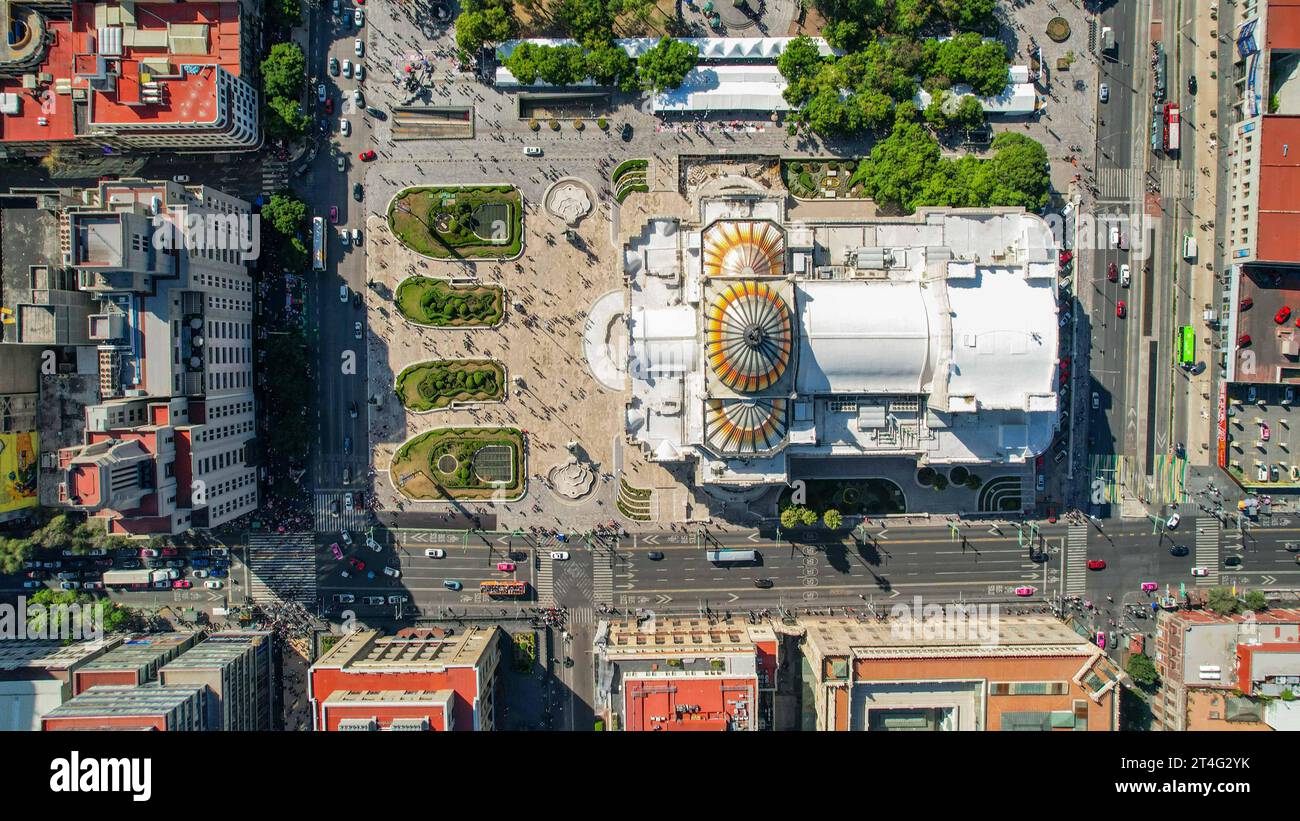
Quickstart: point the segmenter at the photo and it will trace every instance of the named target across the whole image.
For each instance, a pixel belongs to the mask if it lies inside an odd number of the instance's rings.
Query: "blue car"
[[[228,576],[228,571],[225,569],[217,568],[209,570],[209,576],[214,577],[220,578]]]
[[[191,567],[196,568],[205,568],[209,566],[210,562],[208,559],[202,558],[192,558],[190,562]]]
[[[443,583],[444,587],[450,590],[455,591],[459,591],[462,589],[462,585],[459,581],[445,580]]]

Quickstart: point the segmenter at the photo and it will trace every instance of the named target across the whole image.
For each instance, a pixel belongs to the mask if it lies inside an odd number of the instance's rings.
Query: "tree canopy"
[[[301,49],[295,42],[274,43],[268,55],[261,63],[261,72],[263,80],[263,87],[267,95],[290,98],[297,100],[301,93],[306,72],[305,57]]]
[[[991,146],[994,155],[986,160],[968,154],[955,160],[941,157],[938,139],[915,119],[910,106],[899,106],[892,133],[874,147],[870,156],[861,163],[852,180],[862,182],[864,193],[882,205],[894,207],[909,213],[922,206],[973,207],[1019,206],[1031,211],[1040,211],[1047,205],[1050,195],[1050,179],[1045,148],[1036,141],[1019,133],[1004,132],[994,139]]]
[[[658,91],[679,87],[687,74],[697,65],[700,50],[695,45],[664,37],[653,47],[640,56],[637,61],[637,70],[641,86],[647,90]]]
[[[462,0],[461,11],[454,24],[456,41],[459,47],[470,54],[475,54],[486,44],[494,44],[503,42],[516,36],[519,29],[518,22],[514,15],[512,0]]]
[[[268,136],[283,141],[291,141],[305,134],[309,121],[305,114],[301,111],[299,103],[294,98],[273,96],[266,99],[264,128]]]
[[[307,205],[289,193],[272,194],[267,203],[261,207],[261,216],[264,222],[268,224],[278,233],[286,237],[298,237],[307,219]]]

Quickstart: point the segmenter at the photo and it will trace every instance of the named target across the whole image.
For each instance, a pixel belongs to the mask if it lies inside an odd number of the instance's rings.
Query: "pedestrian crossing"
[[[1100,198],[1108,200],[1117,200],[1127,202],[1131,200],[1136,189],[1137,171],[1131,168],[1107,167],[1098,167],[1097,178],[1097,185]]]
[[[247,565],[249,576],[249,596],[252,602],[259,604],[270,604],[294,601],[306,607],[314,607],[317,597],[316,550],[314,535],[309,533],[290,533],[284,534],[254,533],[248,538]]]
[[[1088,524],[1074,523],[1069,526],[1066,541],[1066,562],[1065,595],[1082,595],[1086,592],[1087,578],[1087,554]]]
[[[572,625],[581,624],[595,624],[595,612],[593,607],[574,607],[567,610],[567,623]]]
[[[613,603],[613,572],[612,563],[615,552],[592,551],[593,567],[593,580],[592,599],[597,603],[609,605]]]
[[[316,531],[322,533],[332,532],[336,533],[343,529],[354,531],[365,530],[368,526],[368,514],[360,505],[362,494],[353,491],[354,506],[351,512],[347,512],[343,496],[350,491],[318,491],[314,498],[314,518]],[[337,501],[339,514],[334,516],[333,505]]]
[[[548,553],[543,552],[538,557],[538,564],[535,585],[539,606],[548,607],[555,607],[554,572],[554,563]]]
[[[1217,519],[1205,517],[1197,520],[1197,527],[1194,552],[1195,566],[1207,568],[1208,575],[1195,578],[1195,586],[1202,587],[1216,586],[1219,582],[1220,572],[1220,542],[1222,527]]]
[[[1171,163],[1165,163],[1162,167],[1160,172],[1161,186],[1160,194],[1164,198],[1180,198],[1186,196],[1192,196],[1191,185],[1185,185],[1185,177],[1181,168]]]
[[[265,194],[277,193],[289,187],[290,172],[288,161],[269,159],[263,162],[261,169],[261,192]]]

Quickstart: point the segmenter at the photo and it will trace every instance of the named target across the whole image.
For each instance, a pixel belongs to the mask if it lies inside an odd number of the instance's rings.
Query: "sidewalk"
[[[1207,366],[1199,375],[1191,376],[1187,388],[1187,411],[1186,452],[1189,466],[1208,466],[1217,459],[1212,432],[1217,405],[1213,391],[1214,350],[1212,333],[1201,317],[1207,307],[1216,309],[1218,285],[1215,274],[1219,262],[1215,221],[1217,204],[1218,166],[1217,120],[1208,113],[1217,106],[1219,84],[1226,78],[1210,81],[1210,74],[1218,69],[1218,60],[1210,56],[1211,52],[1223,48],[1232,49],[1232,43],[1221,43],[1210,33],[1219,29],[1220,21],[1211,20],[1209,4],[1202,4],[1196,16],[1193,37],[1195,45],[1191,46],[1192,68],[1201,85],[1195,108],[1195,150],[1192,159],[1197,182],[1193,208],[1193,227],[1198,254],[1195,264],[1190,268],[1191,324],[1197,330],[1198,360],[1205,361]],[[1211,172],[1207,175],[1200,170],[1209,168]]]

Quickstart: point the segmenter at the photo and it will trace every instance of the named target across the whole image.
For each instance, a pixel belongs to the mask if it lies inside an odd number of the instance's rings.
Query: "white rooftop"
[[[655,112],[710,111],[787,111],[791,108],[782,95],[788,84],[774,65],[740,65],[736,66],[699,66],[687,74],[679,88],[664,91],[654,96],[652,104]]]

